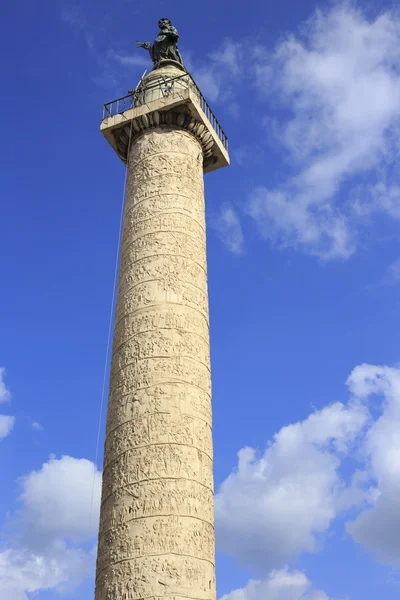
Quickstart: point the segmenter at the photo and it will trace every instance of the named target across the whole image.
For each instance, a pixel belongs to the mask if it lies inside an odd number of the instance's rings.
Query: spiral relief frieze
[[[120,152],[126,154],[130,142],[126,195],[112,358],[105,447],[95,600],[190,599],[215,600],[211,396],[203,170],[204,163],[212,153],[211,136],[199,122],[184,113],[168,111],[149,114],[126,125],[124,134],[119,136]]]

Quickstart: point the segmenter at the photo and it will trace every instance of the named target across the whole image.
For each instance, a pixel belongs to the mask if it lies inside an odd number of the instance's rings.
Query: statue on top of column
[[[151,58],[155,67],[161,60],[173,60],[183,65],[183,63],[177,44],[179,37],[178,31],[172,24],[168,18],[161,18],[158,23],[160,31],[157,37],[153,43],[136,41],[137,46],[148,50]]]

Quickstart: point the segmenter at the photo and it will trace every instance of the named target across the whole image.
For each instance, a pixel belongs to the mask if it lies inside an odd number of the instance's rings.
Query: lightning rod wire
[[[87,573],[87,569],[89,546],[91,535],[92,518],[94,498],[94,494],[99,452],[101,431],[105,394],[107,379],[107,369],[111,340],[114,310],[115,306],[116,292],[119,261],[122,237],[123,220],[126,190],[129,167],[130,152],[133,120],[131,120],[128,147],[128,155],[124,181],[122,200],[120,214],[119,229],[116,256],[115,262],[111,304],[109,316],[108,332],[103,375],[101,397],[97,432],[95,456],[92,485],[87,535],[88,542],[84,557],[82,588],[82,600],[84,599],[85,584]]]

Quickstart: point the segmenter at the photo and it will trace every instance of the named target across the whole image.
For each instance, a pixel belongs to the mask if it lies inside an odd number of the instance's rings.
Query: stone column
[[[105,450],[95,600],[183,599],[213,600],[215,595],[211,399],[203,173],[203,148],[196,137],[184,129],[166,127],[146,130],[132,143],[128,163],[128,174],[111,374]]]

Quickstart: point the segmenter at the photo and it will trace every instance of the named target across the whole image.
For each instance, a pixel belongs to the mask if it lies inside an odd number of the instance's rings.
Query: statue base
[[[181,70],[186,73],[187,72],[185,68],[180,62],[170,59],[163,59],[154,65],[153,70],[152,68],[153,71],[164,67],[172,66]]]

